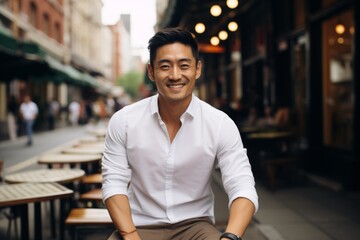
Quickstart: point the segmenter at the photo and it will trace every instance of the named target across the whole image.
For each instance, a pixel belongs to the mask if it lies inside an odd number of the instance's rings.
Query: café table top
[[[294,136],[294,133],[290,131],[275,131],[273,132],[262,132],[249,134],[247,137],[249,139],[272,139],[283,138],[290,137]]]
[[[81,138],[79,141],[80,144],[85,143],[103,143],[103,140],[99,138],[98,138],[95,136],[88,136]]]
[[[74,145],[74,147],[79,148],[91,148],[104,150],[104,142],[101,142],[97,143],[81,143]]]
[[[50,182],[45,183],[28,183],[6,184],[0,185],[0,207],[5,207],[19,205],[29,203],[45,201],[69,197],[73,195],[73,190],[67,188],[58,183]]]
[[[72,154],[76,155],[77,154],[81,155],[86,154],[102,154],[104,150],[104,149],[102,146],[101,148],[97,147],[69,147],[71,148],[66,148],[62,150],[62,153],[67,154]]]
[[[49,182],[66,183],[71,182],[77,180],[81,178],[85,175],[85,171],[80,169],[35,169],[37,170],[32,170],[15,173],[8,175],[4,177],[5,182],[10,183],[14,183],[35,182]]]
[[[65,164],[90,163],[95,162],[101,160],[102,156],[101,154],[69,154],[59,153],[56,153],[52,154],[46,154],[39,157],[38,162],[38,163],[43,164]]]

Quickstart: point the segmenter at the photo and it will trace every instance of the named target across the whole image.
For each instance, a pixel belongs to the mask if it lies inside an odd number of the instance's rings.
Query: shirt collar
[[[192,95],[192,99],[187,109],[183,115],[183,116],[188,115],[194,117],[196,112],[196,107],[198,104],[198,99],[193,93]],[[156,114],[159,116],[158,99],[158,94],[157,94],[153,96],[151,100],[151,105],[150,103],[151,108],[150,110],[152,115]]]

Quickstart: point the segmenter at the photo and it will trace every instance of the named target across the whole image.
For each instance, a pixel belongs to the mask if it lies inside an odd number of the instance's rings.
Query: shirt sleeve
[[[126,136],[125,132],[126,126],[125,111],[121,110],[114,114],[110,120],[108,126],[108,128],[105,140],[105,144],[102,161],[102,177],[103,175],[102,191],[103,201],[110,197],[119,194],[128,195],[128,184],[130,180],[131,174],[131,170],[128,163],[126,153]]]
[[[229,199],[229,207],[236,198],[242,197],[249,199],[254,204],[256,213],[258,206],[258,196],[255,187],[255,182],[247,154],[247,150],[244,148],[239,131],[234,122],[227,116],[223,120],[219,132],[219,142],[217,156],[218,162],[222,177],[224,188],[228,195]]]

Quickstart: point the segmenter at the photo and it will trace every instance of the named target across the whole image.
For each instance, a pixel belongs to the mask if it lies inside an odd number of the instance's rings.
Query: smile
[[[168,87],[174,89],[178,89],[183,87],[184,85],[185,87],[185,83],[177,83],[175,84],[167,84]]]

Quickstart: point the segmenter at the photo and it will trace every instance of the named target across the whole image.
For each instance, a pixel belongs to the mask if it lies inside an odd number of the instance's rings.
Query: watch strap
[[[225,238],[232,240],[242,240],[241,237],[239,237],[232,233],[226,232],[224,232],[220,237],[220,239]]]

